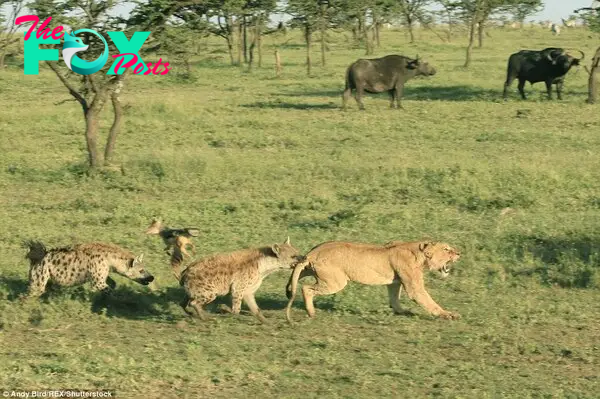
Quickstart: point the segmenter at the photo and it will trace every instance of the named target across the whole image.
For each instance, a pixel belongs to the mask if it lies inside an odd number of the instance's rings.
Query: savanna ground
[[[367,112],[358,112],[354,100],[348,113],[339,110],[345,67],[365,53],[338,35],[332,44],[326,68],[319,67],[316,47],[314,77],[306,78],[300,32],[266,40],[264,67],[250,73],[229,65],[223,42],[211,39],[188,80],[179,65],[167,76],[132,78],[123,97],[128,109],[117,145],[116,167],[93,176],[86,175],[82,116],[77,103],[53,104],[69,95],[48,69],[32,77],[13,67],[0,73],[0,187],[0,241],[0,388],[114,388],[121,397],[530,397],[597,397],[600,390],[600,254],[600,148],[598,108],[585,104],[587,75],[581,68],[568,74],[563,102],[545,100],[544,85],[527,86],[529,101],[518,100],[515,83],[510,102],[500,101],[508,54],[521,48],[579,47],[590,56],[599,43],[587,32],[575,29],[554,38],[544,29],[492,32],[483,49],[475,49],[471,69],[463,70],[465,38],[446,44],[427,31],[411,46],[402,32],[386,32],[375,56],[394,53],[425,57],[439,69],[435,77],[408,82],[403,111],[389,110],[387,95],[367,97]],[[161,240],[142,232],[157,214],[170,226],[197,226],[203,231],[196,243],[200,255],[291,240],[302,252],[325,240],[389,241],[428,238],[448,241],[462,250],[463,257],[446,281],[430,275],[426,283],[433,297],[446,309],[461,313],[461,321],[434,320],[406,298],[402,301],[414,316],[394,316],[388,307],[386,288],[351,285],[339,294],[317,299],[317,319],[307,320],[300,295],[293,312],[295,326],[284,321],[286,271],[268,277],[256,298],[270,322],[260,326],[249,313],[236,317],[221,315],[206,323],[188,319],[178,305],[183,293],[171,274]],[[40,239],[50,246],[96,240],[114,242],[144,255],[148,268],[158,277],[156,292],[116,276],[118,288],[106,309],[96,307],[95,296],[82,287],[52,291],[45,299],[22,305],[14,298],[26,290],[27,269],[23,239]],[[272,44],[292,38],[281,50],[285,71],[280,79],[274,78]],[[102,126],[109,127],[110,110]]]

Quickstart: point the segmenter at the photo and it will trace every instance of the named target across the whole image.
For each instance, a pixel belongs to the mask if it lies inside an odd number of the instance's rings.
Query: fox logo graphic
[[[108,45],[103,37],[92,30],[88,29],[81,29],[69,34],[67,32],[64,36],[64,41],[62,53],[64,62],[70,70],[82,75],[89,75],[98,71],[105,65],[108,58]],[[89,46],[84,44],[81,38],[76,37],[75,34],[86,32],[94,34],[101,39],[104,45],[104,50],[97,60],[90,62],[85,61],[74,54],[87,50]]]
[[[39,74],[39,61],[58,61],[60,52],[56,49],[40,49],[39,44],[58,44],[63,37],[62,57],[66,65],[71,71],[83,75],[89,75],[99,71],[105,66],[109,56],[109,46],[104,36],[91,29],[80,29],[71,33],[63,32],[64,26],[57,26],[51,30],[47,26],[53,17],[48,17],[38,28],[39,17],[32,15],[19,16],[14,23],[18,25],[29,22],[34,22],[24,35],[24,71],[25,75]],[[168,62],[162,64],[162,58],[155,63],[145,63],[139,55],[139,51],[151,32],[135,32],[129,40],[123,32],[108,31],[107,34],[113,42],[119,53],[111,56],[116,59],[108,70],[107,75],[120,75],[128,68],[132,68],[134,74],[152,75],[166,75],[170,70]],[[89,45],[85,44],[81,38],[76,35],[82,33],[86,33],[96,36],[104,44],[104,48],[97,60],[87,61],[75,55],[88,50]],[[31,36],[35,30],[35,37]]]

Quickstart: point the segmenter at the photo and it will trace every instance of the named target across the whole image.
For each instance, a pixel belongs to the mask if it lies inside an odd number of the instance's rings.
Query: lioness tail
[[[311,263],[307,260],[304,261],[299,263],[294,267],[294,269],[291,280],[291,296],[287,305],[286,310],[286,318],[288,322],[292,323],[291,316],[291,307],[295,298],[299,279],[301,272]]]

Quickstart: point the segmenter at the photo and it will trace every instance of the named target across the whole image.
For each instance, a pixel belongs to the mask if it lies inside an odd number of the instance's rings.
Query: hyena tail
[[[43,243],[39,241],[28,240],[23,242],[23,247],[30,249],[26,255],[26,259],[29,259],[31,265],[39,264],[47,253],[47,249]]]

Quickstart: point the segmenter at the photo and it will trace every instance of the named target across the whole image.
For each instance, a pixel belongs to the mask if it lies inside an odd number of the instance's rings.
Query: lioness
[[[459,315],[443,309],[431,298],[424,286],[424,269],[440,271],[443,278],[448,276],[451,264],[460,258],[459,252],[446,243],[425,241],[405,243],[394,241],[381,246],[363,243],[339,242],[325,242],[312,249],[306,256],[306,260],[296,265],[287,286],[289,301],[286,310],[286,318],[291,322],[290,312],[295,296],[299,278],[313,275],[317,284],[301,286],[307,314],[313,318],[316,312],[313,303],[313,296],[333,294],[343,289],[350,280],[370,285],[387,285],[388,289],[390,304],[395,313],[402,313],[399,301],[403,286],[410,299],[414,300],[432,314],[447,319],[458,319]]]

